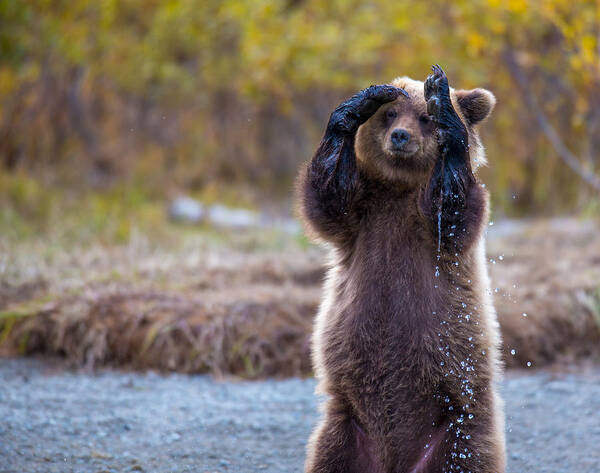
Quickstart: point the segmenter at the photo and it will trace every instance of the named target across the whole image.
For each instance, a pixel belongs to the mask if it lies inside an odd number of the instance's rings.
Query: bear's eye
[[[385,115],[386,119],[391,120],[395,119],[397,116],[397,112],[393,109],[388,109],[385,113]]]
[[[429,116],[424,114],[419,117],[419,118],[420,123],[427,125],[431,120]]]

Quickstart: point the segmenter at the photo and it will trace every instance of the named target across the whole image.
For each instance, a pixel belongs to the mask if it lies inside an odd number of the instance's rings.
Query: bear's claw
[[[428,76],[425,82],[424,89],[424,93],[427,104],[427,113],[432,116],[432,119],[439,124],[442,120],[442,113],[452,106],[450,98],[449,85],[447,76],[439,65],[434,65],[432,68],[433,73]]]
[[[424,92],[427,108],[427,112],[438,129],[438,140],[443,148],[447,149],[448,145],[455,145],[455,151],[459,147],[467,147],[467,129],[455,110],[451,100],[449,83],[446,75],[439,65],[434,65],[432,68],[433,73],[428,76],[424,85]]]
[[[439,65],[433,65],[432,72],[427,78],[424,84],[424,93],[427,105],[427,112],[437,127],[438,141],[440,149],[440,156],[444,162],[442,172],[444,180],[444,193],[455,194],[449,182],[457,179],[455,173],[470,172],[470,163],[468,155],[468,131],[453,106],[450,94],[450,89],[447,76]]]

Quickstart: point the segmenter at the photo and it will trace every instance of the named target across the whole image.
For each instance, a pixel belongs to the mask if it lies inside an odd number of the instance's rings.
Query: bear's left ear
[[[455,95],[462,112],[469,124],[477,124],[486,118],[494,108],[496,101],[495,97],[491,91],[480,88],[469,90],[459,90],[455,91]]]

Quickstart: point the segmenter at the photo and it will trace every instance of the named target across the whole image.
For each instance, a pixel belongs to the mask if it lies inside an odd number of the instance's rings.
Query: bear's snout
[[[410,132],[410,128],[401,128],[399,127],[394,129],[389,135],[388,142],[386,147],[388,152],[395,158],[404,158],[413,157],[420,148],[420,141],[418,136],[416,136]]]
[[[411,137],[410,133],[406,130],[398,128],[393,131],[391,135],[391,139],[394,151],[395,150],[401,151],[405,150],[406,146],[409,142]]]

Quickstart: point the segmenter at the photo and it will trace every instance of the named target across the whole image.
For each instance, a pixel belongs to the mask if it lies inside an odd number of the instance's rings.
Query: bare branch
[[[538,104],[529,86],[529,82],[522,69],[519,65],[512,50],[506,48],[503,55],[510,73],[515,81],[518,85],[523,99],[527,106],[533,113],[539,127],[546,136],[561,159],[567,165],[587,183],[598,191],[600,191],[600,177],[582,166],[579,159],[565,146],[562,140]]]

